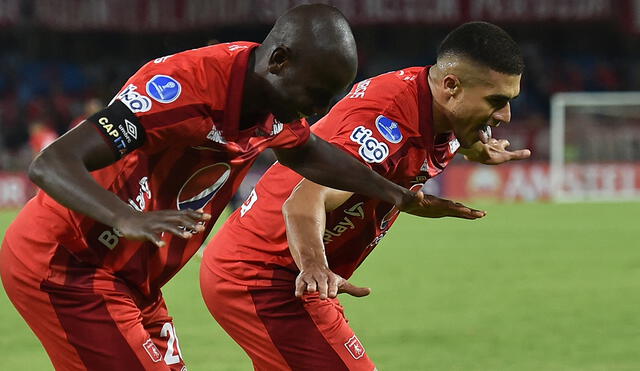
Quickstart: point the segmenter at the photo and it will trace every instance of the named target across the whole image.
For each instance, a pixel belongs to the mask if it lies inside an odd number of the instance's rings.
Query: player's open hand
[[[313,266],[302,270],[296,279],[296,284],[295,297],[302,297],[304,293],[308,293],[319,292],[319,297],[322,301],[328,298],[335,298],[340,293],[345,293],[357,297],[368,296],[371,292],[370,288],[359,287],[352,284],[340,276],[334,273],[326,266],[319,267]]]
[[[430,195],[426,195],[421,191],[417,191],[413,200],[409,203],[403,206],[400,210],[407,213],[423,217],[435,218],[448,217],[454,217],[468,219],[475,219],[484,217],[487,212],[470,208],[460,203]]]
[[[507,150],[510,144],[508,140],[502,139],[489,138],[486,143],[479,141],[475,142],[470,148],[461,148],[458,150],[467,160],[489,165],[495,165],[514,160],[521,160],[529,158],[532,152],[528,149],[512,151]]]
[[[211,219],[211,215],[201,212],[190,210],[162,210],[142,213],[136,212],[120,219],[114,227],[123,237],[133,240],[147,240],[152,242],[159,247],[163,247],[165,243],[162,239],[162,233],[168,232],[182,238],[189,238],[194,234],[199,233],[205,230],[204,222]]]

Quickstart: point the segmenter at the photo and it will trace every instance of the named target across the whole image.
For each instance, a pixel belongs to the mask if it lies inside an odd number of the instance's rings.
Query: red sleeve
[[[145,133],[146,139],[141,151],[158,152],[169,146],[198,143],[204,139],[211,128],[209,117],[215,103],[224,99],[222,92],[226,91],[224,82],[212,78],[206,74],[214,74],[218,71],[205,71],[201,58],[184,53],[157,59],[146,64],[129,79],[114,99],[122,102],[134,113]]]
[[[302,119],[288,124],[278,124],[283,126],[282,131],[273,138],[269,145],[270,147],[285,148],[293,148],[302,145],[307,142],[310,136],[310,128],[306,119]]]

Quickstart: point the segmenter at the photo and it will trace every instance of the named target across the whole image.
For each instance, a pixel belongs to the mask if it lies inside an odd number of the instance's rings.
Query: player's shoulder
[[[187,50],[153,59],[147,64],[163,64],[167,65],[178,64],[193,64],[203,67],[206,65],[214,64],[222,66],[228,65],[232,65],[236,56],[247,49],[251,49],[259,44],[251,42],[232,42],[216,44]]]
[[[382,113],[382,111],[402,111],[410,110],[413,106],[417,106],[417,86],[416,79],[424,67],[412,67],[394,71],[392,71],[358,82],[340,103],[345,106],[362,109],[370,109]],[[392,112],[386,112],[391,115],[395,114]]]
[[[361,81],[355,84],[352,89],[346,97],[347,99],[362,100],[384,100],[402,93],[413,86],[415,80],[424,67],[410,67],[404,69],[387,72]]]
[[[234,65],[241,61],[240,65],[247,64],[248,58],[245,54],[243,59],[237,58],[245,52],[260,44],[249,42],[235,42],[233,43],[224,43],[187,50],[177,53],[156,58],[144,65],[130,80],[126,86],[136,88],[141,85],[146,86],[148,95],[161,103],[171,103],[180,96],[193,96],[204,102],[209,103],[217,109],[226,101],[227,86],[234,70]]]
[[[390,126],[399,123],[409,129],[417,124],[418,106],[418,96],[416,79],[425,67],[411,67],[400,70],[388,72],[362,81],[354,85],[353,89],[339,102],[329,114],[333,119],[350,116],[371,121],[375,121],[375,125],[382,125],[389,120]]]

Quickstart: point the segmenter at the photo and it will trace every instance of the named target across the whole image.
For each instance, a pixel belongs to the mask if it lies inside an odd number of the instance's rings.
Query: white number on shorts
[[[258,198],[254,188],[246,201],[245,201],[241,207],[241,217],[245,215],[252,207],[255,202],[256,202]]]
[[[180,362],[182,356],[175,330],[172,323],[168,322],[163,325],[160,336],[163,337],[169,337],[167,344],[167,351],[164,357],[164,360],[167,365],[175,364]],[[178,353],[176,356],[174,353],[174,344]]]

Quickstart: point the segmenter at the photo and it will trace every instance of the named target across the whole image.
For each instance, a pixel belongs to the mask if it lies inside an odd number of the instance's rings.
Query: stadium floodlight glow
[[[552,199],[556,202],[634,200],[640,199],[640,92],[572,92],[554,94],[551,99],[550,146],[550,182]],[[571,151],[567,150],[570,142]]]

